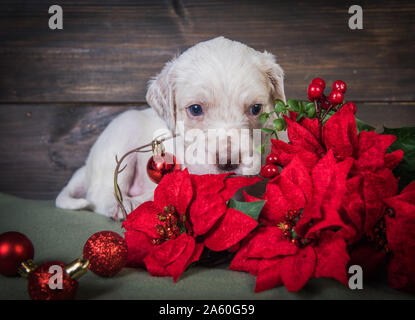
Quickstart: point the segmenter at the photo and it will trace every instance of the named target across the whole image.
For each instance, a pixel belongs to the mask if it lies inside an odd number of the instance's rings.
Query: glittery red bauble
[[[96,274],[105,277],[111,277],[117,273],[126,265],[127,259],[127,245],[124,239],[117,233],[110,231],[101,231],[92,235],[87,241],[84,246],[83,253],[83,257],[90,261],[89,269]]]
[[[65,271],[65,263],[58,261],[48,261],[39,266],[29,274],[28,281],[28,290],[31,300],[74,300],[78,286],[78,281],[71,278]],[[50,270],[50,266],[59,265],[62,269],[62,289],[57,288],[53,289],[54,287],[50,285],[56,284],[59,274],[54,270]],[[55,277],[52,280],[51,277]]]
[[[0,274],[8,276],[17,275],[18,268],[21,263],[29,259],[33,259],[34,253],[34,249],[32,243],[26,236],[21,233],[17,232],[7,232],[0,235]]]
[[[147,164],[147,173],[149,177],[153,182],[158,184],[165,175],[176,170],[180,170],[180,166],[177,162],[175,156],[167,152],[162,155],[155,155],[150,158]]]

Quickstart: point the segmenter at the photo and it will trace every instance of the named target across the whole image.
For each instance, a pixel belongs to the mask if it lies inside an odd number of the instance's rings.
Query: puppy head
[[[185,153],[185,164],[192,173],[216,173],[231,170],[243,174],[243,169],[249,166],[249,153],[240,142],[248,139],[251,143],[253,129],[259,129],[262,125],[258,118],[263,111],[272,111],[276,98],[285,101],[283,78],[283,71],[276,61],[274,56],[267,52],[259,52],[239,42],[220,37],[208,41],[202,42],[190,48],[178,57],[167,63],[159,75],[150,82],[146,97],[147,101],[166,122],[170,130],[185,136],[185,150],[194,148],[193,160],[187,159],[191,152]],[[196,132],[205,135],[206,139],[194,138]],[[249,131],[248,137],[243,138],[243,132]],[[193,132],[188,138],[187,132]],[[215,131],[217,136],[211,135]]]

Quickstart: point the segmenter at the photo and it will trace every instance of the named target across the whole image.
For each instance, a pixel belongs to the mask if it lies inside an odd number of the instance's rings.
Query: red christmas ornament
[[[117,233],[110,231],[101,231],[92,235],[87,241],[84,246],[83,253],[83,257],[89,260],[90,264],[89,267],[92,272],[103,277],[110,277],[118,273],[127,263],[127,245],[124,239]]]
[[[332,91],[329,96],[329,99],[333,106],[335,106],[342,103],[344,98],[344,96],[342,92],[340,91]]]
[[[89,264],[90,263],[86,260],[77,259],[67,266],[63,262],[57,261],[48,261],[37,267],[28,274],[28,289],[29,295],[32,300],[74,300],[78,286],[78,281],[76,280],[86,272]],[[56,268],[51,269],[54,265]]]
[[[266,164],[270,164],[279,165],[280,163],[280,161],[278,155],[271,153],[266,157]]]
[[[21,233],[17,232],[7,232],[0,235],[0,272],[2,275],[9,276],[18,275],[18,268],[22,262],[33,258],[34,254],[34,248],[32,243],[26,236]]]
[[[319,86],[324,90],[326,86],[325,81],[321,78],[317,77],[313,79],[311,83],[314,84],[318,85]]]
[[[347,86],[345,82],[341,80],[337,80],[333,83],[332,90],[335,91],[339,91],[345,94],[347,90]]]
[[[322,95],[324,90],[323,89],[321,86],[315,83],[311,83],[308,88],[308,97],[310,101],[314,101],[315,99],[319,99]]]
[[[180,170],[180,165],[178,164],[175,156],[169,153],[165,152],[162,142],[155,140],[152,145],[153,151],[153,156],[149,160],[147,164],[147,173],[149,177],[154,183],[158,184],[165,175],[172,172],[176,170]]]
[[[271,179],[275,177],[279,174],[279,171],[277,166],[273,164],[265,164],[265,165],[261,167],[260,174],[262,177]]]

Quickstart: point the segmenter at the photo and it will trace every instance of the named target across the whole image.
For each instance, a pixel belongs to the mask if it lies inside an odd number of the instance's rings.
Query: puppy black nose
[[[228,171],[232,171],[239,167],[239,164],[234,164],[232,163],[230,154],[228,154],[226,159],[226,163],[219,163],[221,162],[219,156],[219,155],[217,152],[216,159],[216,166],[221,170]]]
[[[226,171],[232,171],[236,169],[237,167],[238,169],[239,164],[232,164],[229,160],[226,164],[222,164],[218,163],[217,166],[220,169]]]

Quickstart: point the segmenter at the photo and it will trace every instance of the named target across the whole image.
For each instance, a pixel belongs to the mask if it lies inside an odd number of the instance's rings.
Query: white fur
[[[56,198],[56,206],[65,209],[89,209],[115,219],[121,219],[122,215],[114,196],[113,176],[116,163],[115,156],[119,158],[129,150],[152,141],[156,130],[163,128],[180,135],[183,133],[176,123],[183,122],[185,130],[198,129],[205,133],[209,129],[254,129],[262,126],[257,117],[249,113],[250,106],[258,103],[263,105],[263,111],[272,111],[276,99],[285,100],[282,69],[276,62],[272,54],[265,52],[261,53],[241,43],[224,38],[220,37],[197,44],[178,57],[167,63],[159,75],[150,82],[146,97],[148,103],[153,109],[126,111],[114,119],[98,138],[92,148],[84,166],[76,171],[69,182]],[[151,199],[156,185],[146,175],[146,164],[151,154],[147,153],[136,153],[131,155],[122,163],[128,166],[118,177],[118,182],[124,197],[124,205],[129,212],[143,202]],[[184,163],[190,172],[196,174],[224,172],[215,164],[192,164]],[[203,116],[197,117],[189,115],[187,108],[194,103],[203,106]],[[241,155],[241,164],[233,172],[242,173],[246,160],[242,152],[236,148],[231,150]],[[205,150],[210,163],[215,163],[220,147],[216,150]],[[172,140],[165,142],[166,150],[174,153]],[[186,148],[189,142],[179,139],[178,145]]]

